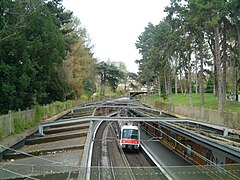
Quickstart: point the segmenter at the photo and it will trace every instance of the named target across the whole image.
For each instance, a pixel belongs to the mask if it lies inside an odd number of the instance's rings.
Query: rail
[[[129,178],[132,180],[136,180],[136,179],[133,172],[127,159],[123,151],[118,142],[115,142],[119,145],[117,146],[123,160],[126,167],[126,169],[129,175]],[[113,132],[114,132],[114,130],[112,126],[112,124],[110,124],[110,126]],[[115,141],[117,141],[117,138],[115,138]]]

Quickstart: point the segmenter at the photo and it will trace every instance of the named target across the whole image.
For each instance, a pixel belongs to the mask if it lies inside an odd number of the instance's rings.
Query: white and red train
[[[139,127],[135,125],[130,124],[124,125],[123,124],[122,126],[123,122],[119,122],[120,131],[119,138],[121,148],[127,150],[139,150],[140,146],[140,134]]]

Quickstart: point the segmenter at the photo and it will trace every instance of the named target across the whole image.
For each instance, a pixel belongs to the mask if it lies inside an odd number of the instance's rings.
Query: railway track
[[[129,165],[127,160],[123,152],[119,147],[117,141],[115,133],[113,132],[112,123],[110,122],[106,122],[104,121],[99,127],[96,134],[94,141],[92,156],[91,167],[91,178],[89,179],[120,179],[123,177],[118,175],[121,174],[126,174],[128,180],[129,179],[134,179]],[[121,168],[125,169],[121,172]]]
[[[123,151],[119,144],[116,134],[115,128],[116,126],[116,122],[106,122],[104,121],[99,127],[96,134],[94,141],[92,156],[91,167],[92,165],[90,179],[133,179],[131,180],[140,179],[155,179],[161,177],[161,179],[166,179],[163,173],[157,168],[152,168],[157,166],[153,162],[144,151],[142,148],[138,151]],[[149,174],[151,177],[149,178]]]

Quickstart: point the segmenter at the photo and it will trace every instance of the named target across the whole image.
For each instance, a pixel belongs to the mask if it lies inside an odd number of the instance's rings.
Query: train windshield
[[[125,139],[138,139],[138,130],[128,129],[123,129],[122,138]]]

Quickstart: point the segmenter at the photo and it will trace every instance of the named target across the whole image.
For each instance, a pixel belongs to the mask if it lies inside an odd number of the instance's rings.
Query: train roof
[[[138,130],[138,126],[132,125],[124,125],[124,127],[123,125],[121,129],[131,129]]]

